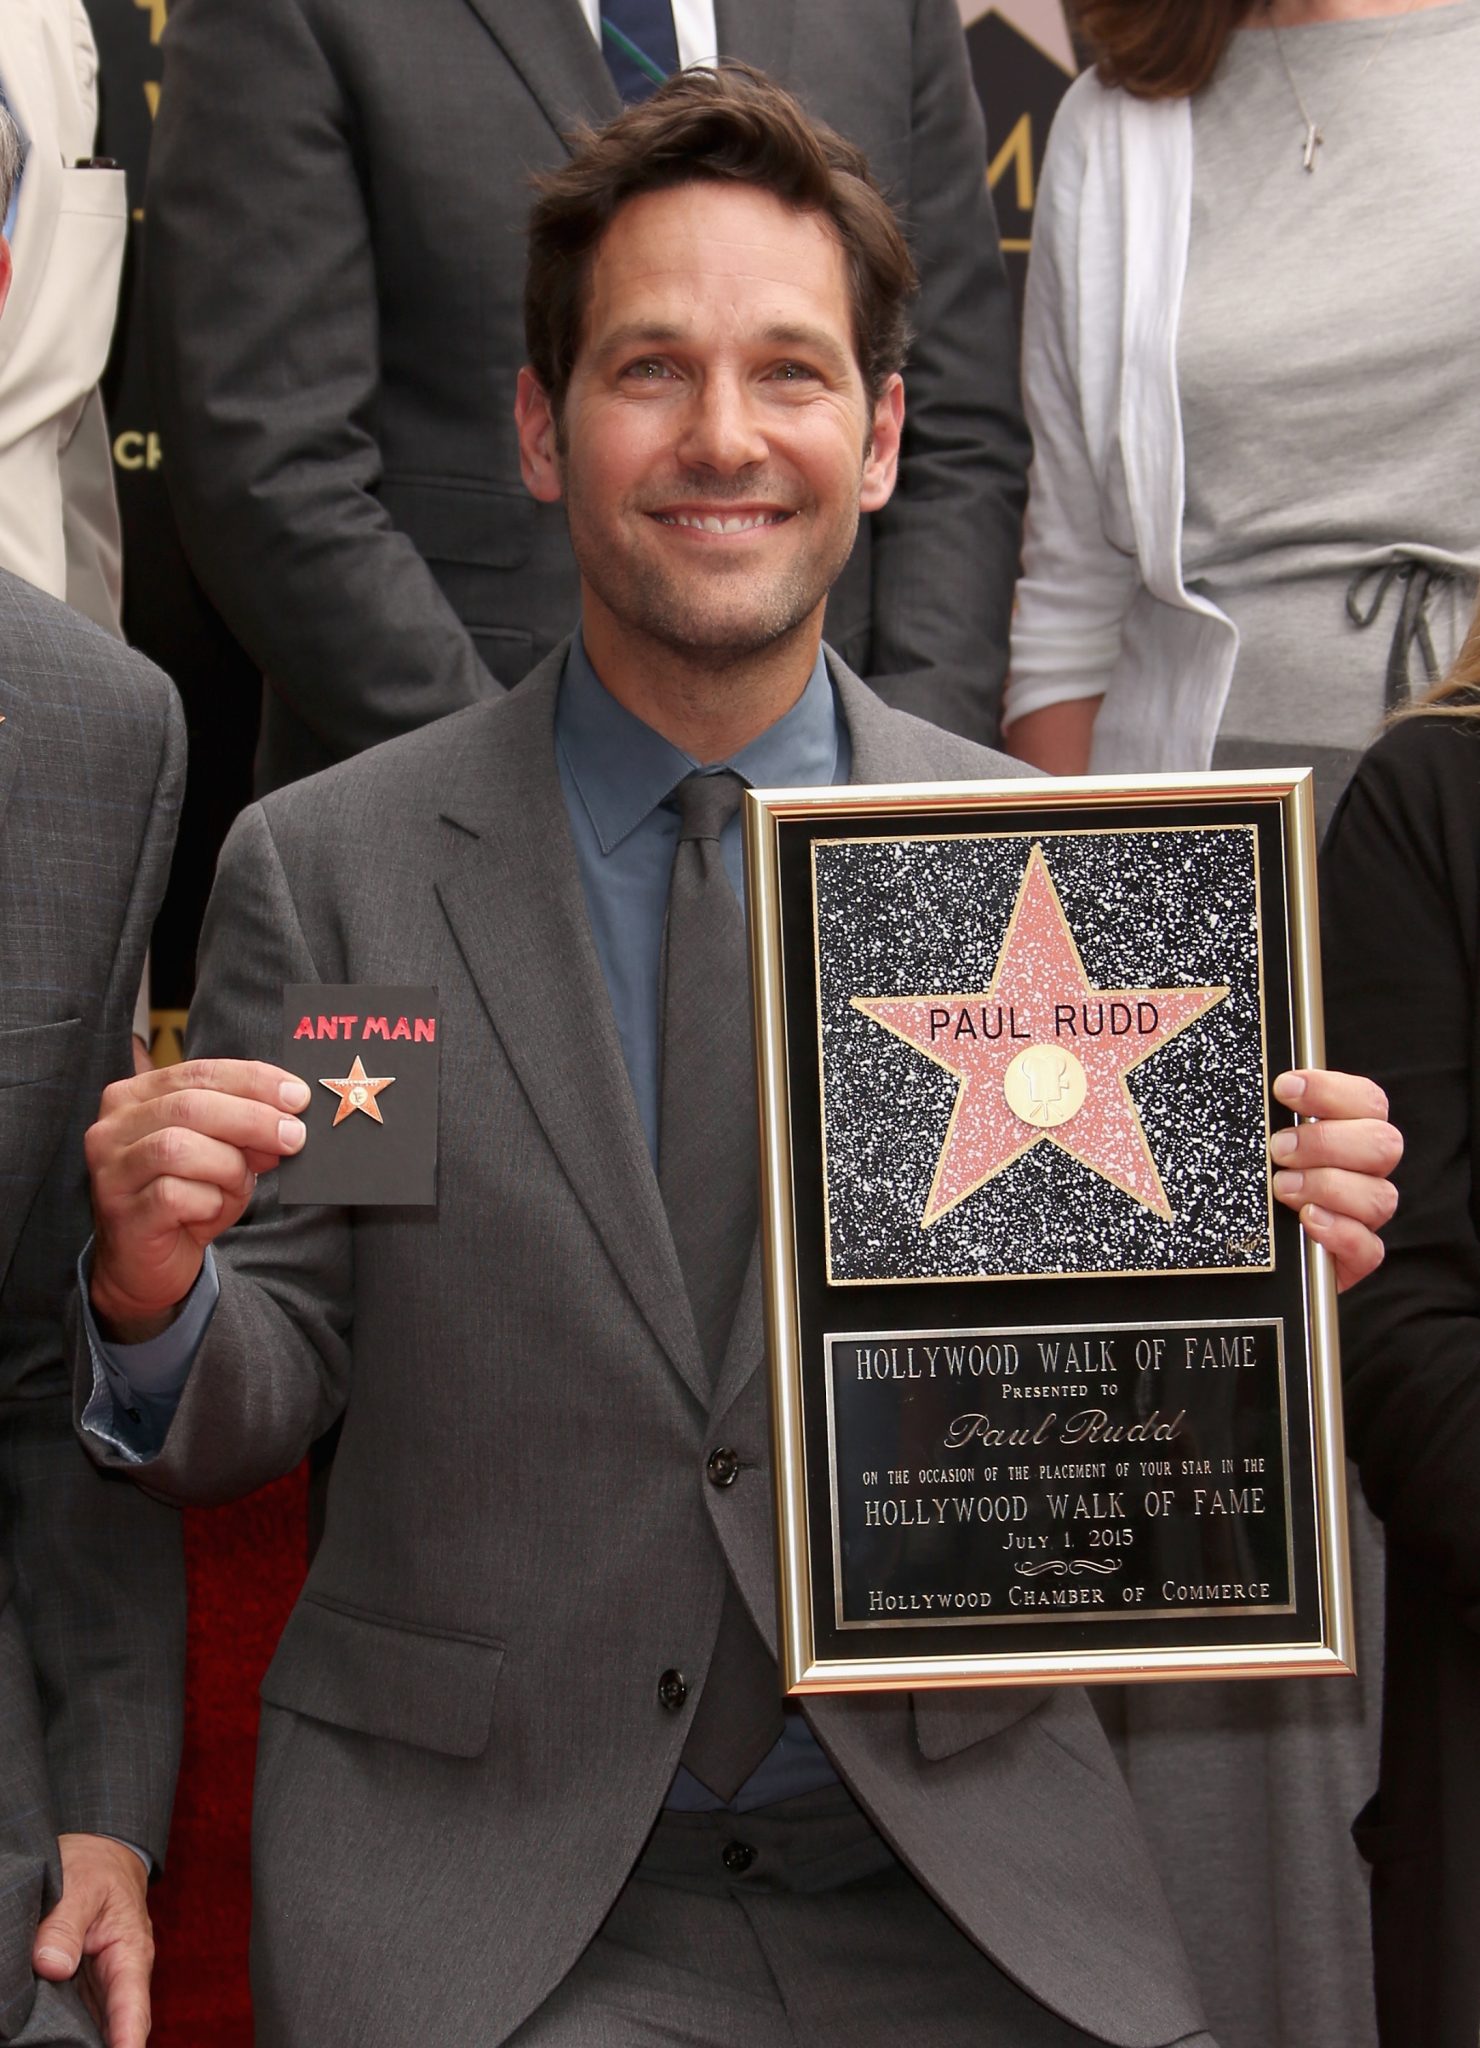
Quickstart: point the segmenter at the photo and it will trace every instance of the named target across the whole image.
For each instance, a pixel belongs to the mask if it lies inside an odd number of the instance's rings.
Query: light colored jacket
[[[1177,329],[1186,270],[1192,187],[1192,122],[1188,100],[1142,102],[1085,74],[1069,89],[1054,120],[1038,195],[1023,328],[1025,401],[1035,449],[1005,717],[1009,721],[1057,702],[1100,694],[1091,769],[1174,770],[1207,767],[1234,666],[1239,634],[1229,617],[1184,584],[1181,557],[1185,455],[1176,373]]]
[[[98,386],[112,338],[127,231],[125,175],[121,169],[76,168],[93,151],[97,120],[97,53],[82,0],[10,0],[0,13],[0,84],[28,143],[13,242],[14,283],[0,323],[0,564],[121,637],[121,545],[109,438]]]

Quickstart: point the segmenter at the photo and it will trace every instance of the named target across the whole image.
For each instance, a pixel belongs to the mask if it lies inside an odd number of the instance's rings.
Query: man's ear
[[[896,373],[889,378],[873,410],[871,436],[866,454],[860,492],[860,512],[870,513],[880,509],[888,502],[895,486],[904,417],[904,390],[902,378]]]
[[[556,420],[546,392],[530,367],[526,365],[519,370],[516,395],[515,412],[523,481],[534,498],[543,503],[559,502],[562,493]]]

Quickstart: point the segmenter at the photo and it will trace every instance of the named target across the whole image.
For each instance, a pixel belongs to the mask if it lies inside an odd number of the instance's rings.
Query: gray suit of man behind
[[[272,787],[516,683],[569,629],[578,609],[576,573],[562,516],[523,492],[511,403],[525,342],[520,299],[530,175],[564,161],[563,134],[619,112],[618,94],[576,0],[174,0],[164,46],[164,86],[149,168],[147,279],[169,485],[193,566],[234,633],[266,673],[259,786]],[[984,138],[955,0],[714,0],[718,50],[772,75],[861,148],[906,217],[920,277],[899,490],[863,527],[828,607],[828,639],[888,700],[978,740],[995,736],[1028,452],[1016,391],[1016,326],[985,180]]]
[[[728,1573],[773,1652],[776,1629],[769,1440],[757,1251],[713,1397],[587,920],[552,738],[558,654],[519,690],[273,796],[241,818],[224,854],[204,941],[191,1037],[214,1056],[271,1057],[280,1039],[282,985],[306,981],[434,984],[440,992],[440,1147],[436,1209],[280,1207],[265,1179],[247,1221],[219,1242],[222,1294],[149,1485],[184,1501],[222,1501],[288,1470],[343,1415],[324,1539],[267,1677],[256,1805],[254,1981],[261,2048],[494,2048],[565,1976],[624,1886],[673,1777],[715,1642]],[[1087,2035],[1133,2048],[1200,2038],[1196,1998],[1114,1761],[1080,1690],[813,1699],[806,1714],[848,1786],[908,1866],[1007,1976]],[[856,781],[915,781],[1021,772],[1019,766],[887,708],[834,660]],[[1045,2014],[989,2041],[1076,2042]],[[714,1444],[734,1447],[740,1476],[723,1491],[703,1481]],[[662,1681],[684,1674],[686,1705]]]
[[[35,1984],[30,1961],[37,1920],[60,1893],[56,1830],[120,1837],[163,1861],[178,1753],[183,1676],[184,1588],[177,1513],[90,1467],[71,1431],[62,1319],[89,1219],[82,1141],[103,1084],[131,1070],[130,1019],[151,926],[164,886],[184,773],[184,727],[173,691],[159,671],[63,606],[0,571],[0,2040],[68,2044],[98,2040],[72,1989]]]

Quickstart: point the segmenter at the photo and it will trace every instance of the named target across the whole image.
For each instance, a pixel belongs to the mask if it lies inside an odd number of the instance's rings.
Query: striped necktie
[[[670,0],[601,0],[600,17],[602,51],[612,76],[625,104],[640,102],[679,67],[677,40]]]

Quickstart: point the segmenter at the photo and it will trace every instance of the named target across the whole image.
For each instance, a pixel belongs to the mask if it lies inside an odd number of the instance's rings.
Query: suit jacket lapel
[[[571,1185],[654,1335],[699,1401],[709,1405],[708,1377],[591,934],[555,758],[553,713],[564,654],[562,647],[500,705],[485,749],[473,749],[443,811],[444,850],[436,890],[487,1014]]]
[[[784,83],[789,71],[796,0],[716,0],[715,13],[718,46],[721,57],[738,58]]]
[[[22,1085],[5,1086],[0,1072],[0,1287],[4,1284],[19,1234],[35,1196],[38,1177],[37,1090]],[[20,762],[23,720],[20,697],[0,675],[0,918],[4,911],[4,895],[9,875],[4,856],[5,817]],[[28,963],[34,980],[35,961],[25,963],[17,956],[10,919],[0,921],[0,994],[23,978],[22,967]],[[7,1016],[0,1000],[0,1034],[15,1026],[14,1011]]]
[[[0,1087],[0,1287],[10,1270],[10,1257],[36,1191],[32,1174],[18,1174],[16,1164],[28,1154],[25,1145],[25,1117],[36,1107],[30,1087]],[[4,820],[20,758],[20,727],[14,694],[4,676],[0,676],[0,890],[4,885]],[[0,925],[0,990],[8,988],[21,967],[7,941],[8,922]],[[0,902],[0,915],[4,915],[4,903]]]
[[[21,722],[17,710],[19,700],[4,677],[0,674],[0,833],[3,833],[5,815],[19,762],[22,742]]]
[[[583,121],[602,125],[621,111],[621,99],[577,0],[468,0],[561,138]]]
[[[852,743],[850,785],[864,785],[919,781],[922,776],[922,759],[914,727],[896,717],[868,687],[831,651],[828,659]]]

